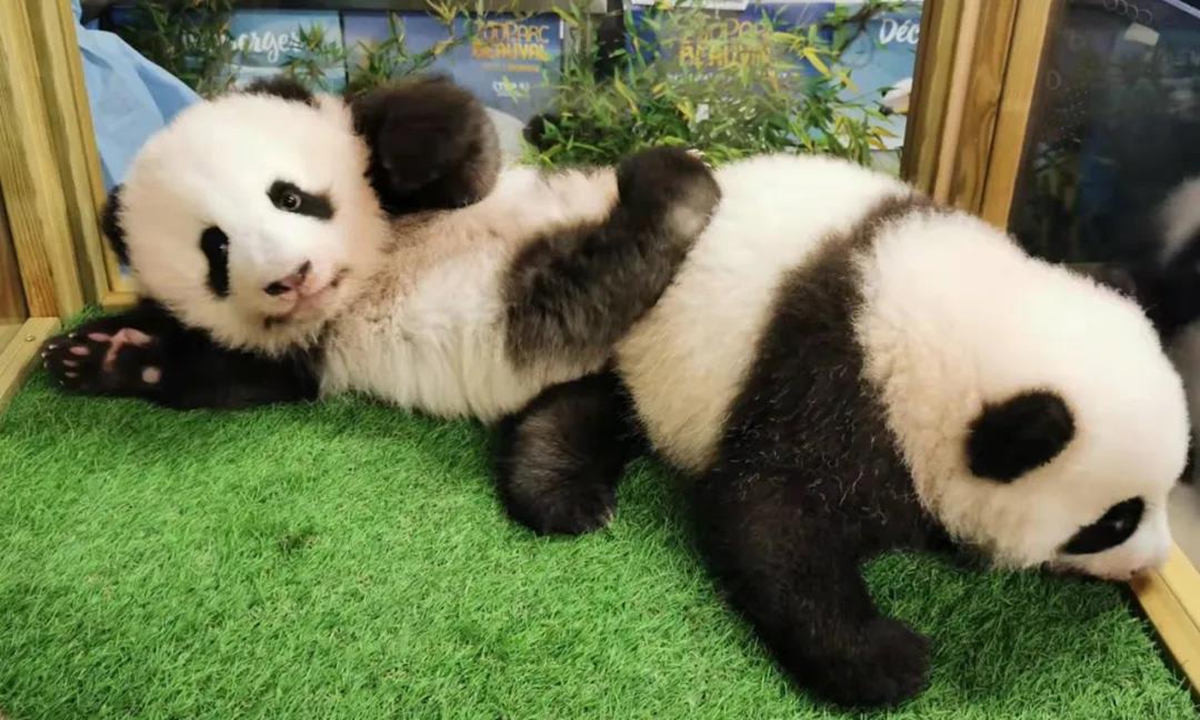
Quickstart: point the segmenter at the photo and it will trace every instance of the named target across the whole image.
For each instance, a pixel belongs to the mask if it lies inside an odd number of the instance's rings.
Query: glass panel
[[[425,71],[446,72],[478,94],[491,109],[509,157],[550,162],[607,162],[650,141],[674,141],[704,150],[718,160],[755,150],[812,149],[848,156],[898,171],[922,12],[922,0],[786,0],[760,3],[743,0],[693,0],[694,7],[659,11],[651,0],[501,0],[480,5],[473,0],[191,0],[185,4],[142,0],[83,2],[88,30],[116,32],[138,52],[115,63],[105,61],[114,48],[89,31],[80,35],[106,185],[118,183],[129,160],[144,138],[191,101],[265,77],[288,74],[321,91],[364,90],[391,77]],[[538,154],[522,145],[522,131],[528,120],[548,110],[566,110]],[[168,71],[161,77],[143,70],[151,61]],[[454,8],[492,8],[481,14]]]
[[[1014,204],[1012,229],[1030,250],[1053,260],[1100,265],[1107,275],[1134,284],[1161,327],[1195,403],[1192,414],[1200,419],[1200,3],[1195,0],[1070,0],[1060,20],[1041,80],[1028,149]],[[1178,490],[1173,507],[1173,529],[1194,562],[1200,563],[1200,494],[1193,487]]]
[[[15,249],[8,224],[2,192],[0,192],[0,352],[16,334],[21,325],[28,316],[21,279],[16,259]]]

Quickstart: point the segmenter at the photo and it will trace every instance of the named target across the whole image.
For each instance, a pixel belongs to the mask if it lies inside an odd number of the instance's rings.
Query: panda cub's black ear
[[[299,102],[312,106],[316,105],[315,95],[305,86],[295,79],[280,76],[257,80],[245,87],[241,92],[248,94],[264,95],[277,97],[286,101]]]
[[[1001,482],[1010,482],[1030,471],[1049,462],[1062,451],[1074,436],[1075,428],[1072,413],[1060,396],[1053,392],[1038,390],[1019,394],[1001,403],[986,405],[971,426],[966,448],[969,468],[975,476]]]
[[[111,190],[103,208],[101,218],[101,228],[114,252],[122,263],[128,265],[128,253],[125,238],[125,232],[120,221],[120,216],[122,208],[121,199],[121,192],[124,186],[118,185]]]

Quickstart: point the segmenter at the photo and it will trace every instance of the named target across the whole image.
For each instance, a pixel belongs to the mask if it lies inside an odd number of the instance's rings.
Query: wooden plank
[[[14,339],[0,351],[0,412],[4,409],[11,400],[28,374],[36,365],[42,344],[61,327],[58,318],[33,318],[24,323]]]
[[[0,2],[0,109],[0,179],[29,309],[35,316],[58,316],[74,314],[84,307],[83,295],[61,182],[50,139],[46,113],[25,2],[10,2]]]
[[[1131,582],[1131,586],[1139,603],[1152,623],[1167,649],[1193,688],[1200,688],[1200,575],[1178,546],[1173,546],[1168,560],[1162,568]]]
[[[87,261],[81,273],[86,299],[94,302],[108,290],[108,276],[98,214],[103,198],[103,189],[89,109],[86,123],[82,121],[81,107],[86,110],[88,103],[83,84],[82,64],[75,34],[75,24],[68,0],[35,0],[27,4],[43,93],[46,103],[49,132],[59,173],[62,178],[68,218],[77,255]]]
[[[1020,0],[1017,9],[993,143],[994,150],[989,159],[980,213],[986,221],[1007,230],[1015,190],[1025,151],[1043,60],[1052,30],[1061,10],[1063,0]]]
[[[944,201],[975,214],[981,210],[987,170],[993,147],[993,141],[1017,9],[1017,0],[987,0],[981,7],[977,20],[976,41],[969,60],[970,69],[968,90],[961,104],[961,123],[952,148],[953,158],[945,176],[939,175],[939,180],[947,180]]]
[[[137,299],[136,293],[129,291],[112,291],[105,296],[101,301],[101,307],[106,311],[114,311],[127,309],[133,306]]]
[[[914,75],[915,79],[901,163],[901,176],[927,194],[933,193],[947,112],[951,77],[957,55],[957,43],[965,0],[927,0],[924,6]]]
[[[959,153],[959,139],[963,122],[963,115],[970,88],[972,69],[969,59],[973,57],[979,28],[979,21],[982,11],[981,0],[966,0],[959,25],[946,103],[946,112],[939,149],[932,193],[935,200],[945,203],[949,201],[951,179]]]
[[[23,294],[21,277],[4,207],[2,189],[0,189],[0,323],[20,325],[28,316],[28,311]]]
[[[94,202],[94,213],[98,223],[106,196],[89,97],[87,93],[81,57],[77,49],[76,24],[70,6],[70,0],[60,0],[60,12],[66,19],[60,24],[65,37],[64,43],[70,50],[68,68],[70,72],[77,112],[77,118],[80,129],[79,136],[83,146],[86,173]],[[88,262],[94,264],[88,269],[96,279],[97,287],[104,288],[96,294],[101,300],[109,292],[116,290],[128,290],[131,284],[121,275],[119,261],[105,239],[98,233],[100,241],[99,253],[103,261],[105,283],[101,285],[94,266],[96,248],[89,247]]]
[[[10,324],[0,324],[0,348],[6,347],[10,341],[14,338],[22,327],[23,323],[14,323]]]

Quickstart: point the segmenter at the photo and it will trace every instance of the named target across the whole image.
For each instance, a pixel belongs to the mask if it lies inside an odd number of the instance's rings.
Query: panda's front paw
[[[916,696],[926,688],[929,682],[930,650],[928,639],[897,620],[879,616],[863,626],[841,647],[832,648],[830,653],[809,664],[797,675],[823,697],[843,707],[879,708],[896,706]]]
[[[135,328],[89,328],[85,326],[74,332],[53,338],[45,344],[41,354],[44,366],[51,378],[68,391],[86,394],[105,394],[139,396],[150,394],[162,383],[163,370],[158,358],[158,344],[155,338]]]
[[[370,93],[356,101],[356,125],[371,146],[370,178],[386,210],[395,214],[430,209],[451,209],[473,204],[487,195],[494,185],[500,169],[500,149],[495,127],[485,106],[471,93],[448,78],[427,77],[402,81]]]
[[[635,215],[664,222],[668,233],[682,240],[690,242],[705,229],[721,197],[721,192],[712,171],[699,157],[683,149],[664,147],[639,152],[623,160],[617,170],[618,191],[621,205]]]

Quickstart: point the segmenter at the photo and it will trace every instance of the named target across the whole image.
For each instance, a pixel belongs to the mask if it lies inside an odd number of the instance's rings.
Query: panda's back
[[[717,211],[663,298],[618,347],[619,369],[634,398],[643,424],[659,451],[682,468],[697,470],[710,463],[731,408],[745,381],[774,316],[781,286],[795,269],[803,266],[826,241],[848,232],[885,198],[910,195],[910,190],[898,180],[840,161],[817,157],[767,156],[732,164],[717,172],[723,195]]]

